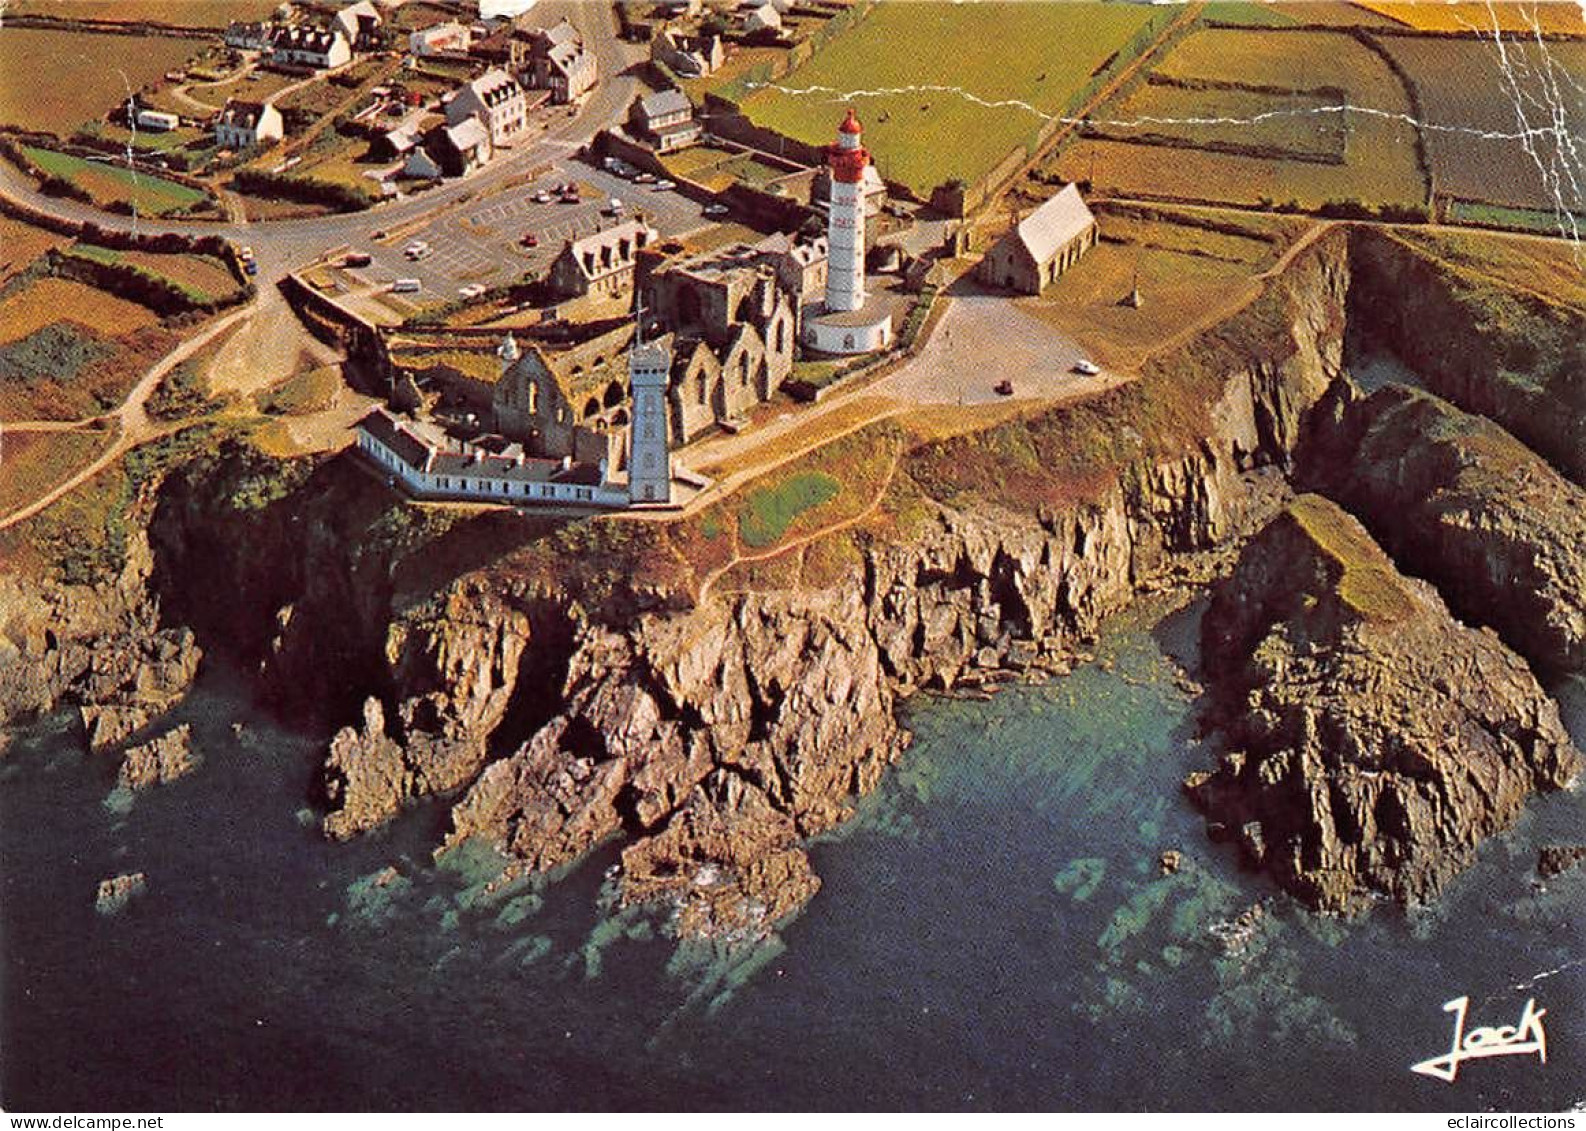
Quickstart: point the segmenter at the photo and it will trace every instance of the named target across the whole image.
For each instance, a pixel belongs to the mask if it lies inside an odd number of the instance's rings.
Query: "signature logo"
[[[1457,1077],[1459,1067],[1464,1061],[1505,1056],[1520,1056],[1535,1053],[1542,1063],[1546,1063],[1546,1036],[1541,1020],[1547,1011],[1536,1007],[1534,998],[1527,1001],[1515,1026],[1479,1027],[1465,1033],[1469,1001],[1468,995],[1445,1002],[1442,1010],[1455,1014],[1452,1041],[1448,1053],[1412,1065],[1412,1071],[1453,1083]]]

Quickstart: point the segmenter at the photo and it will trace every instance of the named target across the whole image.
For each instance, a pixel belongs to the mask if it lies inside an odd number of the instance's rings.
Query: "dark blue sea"
[[[597,852],[565,876],[487,893],[499,861],[483,849],[432,862],[445,811],[434,805],[350,846],[324,843],[307,802],[321,743],[256,710],[237,679],[212,670],[179,714],[193,723],[202,769],[133,800],[114,794],[114,765],[88,758],[71,726],[43,724],[19,736],[0,762],[0,1104],[9,1110],[694,1108],[698,1109],[1563,1109],[1586,1102],[1586,869],[1536,884],[1537,845],[1586,839],[1586,800],[1579,791],[1538,799],[1433,908],[1405,911],[1386,905],[1350,923],[1305,913],[1211,842],[1177,786],[1186,772],[1209,765],[1169,658],[1189,658],[1196,612],[1142,607],[1110,627],[1093,661],[1046,687],[1009,689],[987,702],[917,699],[908,712],[916,742],[854,821],[813,848],[824,887],[808,909],[763,946],[733,950],[666,939],[643,914],[613,912],[603,894],[615,847]],[[1447,1051],[1453,1025],[1442,1004],[1468,994],[1472,1026],[1514,1024],[1529,997],[1546,1011],[1547,1055],[1466,1062],[1453,1085],[1410,1072],[1411,1064]],[[149,891],[119,916],[97,914],[93,894],[104,876],[145,871]],[[1577,741],[1586,740],[1586,687],[1560,688]],[[1264,908],[1240,948],[1218,941],[1256,903]],[[1164,876],[1157,860],[1169,848],[1185,857],[1178,873]]]

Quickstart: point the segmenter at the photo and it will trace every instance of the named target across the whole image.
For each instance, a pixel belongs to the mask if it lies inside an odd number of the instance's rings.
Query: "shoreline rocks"
[[[1523,662],[1490,633],[1458,624],[1430,585],[1402,576],[1356,520],[1319,496],[1301,496],[1245,547],[1233,575],[1217,587],[1203,623],[1203,660],[1212,690],[1208,722],[1224,731],[1228,747],[1214,773],[1192,775],[1185,787],[1209,818],[1209,830],[1237,841],[1246,859],[1314,909],[1348,913],[1382,894],[1406,903],[1427,900],[1469,862],[1479,841],[1511,824],[1532,792],[1565,787],[1583,763],[1560,722],[1557,708]]]

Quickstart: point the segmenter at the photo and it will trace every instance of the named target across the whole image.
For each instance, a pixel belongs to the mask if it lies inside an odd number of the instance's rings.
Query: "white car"
[[[404,255],[411,260],[418,260],[430,254],[432,250],[427,242],[421,240],[412,242],[404,248]]]
[[[707,216],[722,216],[728,214],[729,210],[727,206],[717,203],[713,203],[705,206],[702,210],[702,215]]]
[[[1096,375],[1101,372],[1100,367],[1091,361],[1086,359],[1081,359],[1072,366],[1074,372],[1085,375]]]
[[[549,203],[552,199],[551,194],[545,190],[540,190],[534,194],[532,198],[535,203],[542,204]]]
[[[473,299],[481,296],[485,293],[487,288],[484,285],[475,283],[460,287],[458,291],[459,296],[465,299]]]
[[[676,187],[674,182],[670,180],[664,179],[656,182],[651,189],[652,192],[661,192],[668,191]]]

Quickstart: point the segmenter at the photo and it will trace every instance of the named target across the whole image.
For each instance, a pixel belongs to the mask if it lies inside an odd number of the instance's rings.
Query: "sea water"
[[[308,800],[322,743],[259,713],[224,672],[210,672],[173,721],[189,721],[205,765],[188,777],[130,800],[114,794],[114,765],[85,754],[73,727],[42,725],[20,736],[0,763],[0,1101],[8,1110],[686,1108],[1560,1109],[1586,1100],[1586,870],[1536,882],[1537,845],[1586,839],[1586,802],[1578,792],[1539,798],[1430,909],[1379,908],[1351,922],[1306,913],[1212,842],[1178,786],[1186,772],[1210,766],[1174,662],[1193,663],[1198,609],[1143,605],[1108,629],[1093,661],[1047,686],[1010,688],[986,702],[920,698],[907,711],[915,743],[853,820],[811,848],[824,887],[805,912],[760,945],[677,944],[652,917],[612,906],[609,846],[560,876],[492,888],[500,861],[480,847],[433,862],[446,811],[429,805],[350,845],[326,844]],[[1452,1085],[1409,1069],[1449,1050],[1453,1022],[1443,1003],[1468,996],[1469,1028],[1515,1024],[1528,998],[1546,1011],[1547,1061],[1528,1055],[1465,1062]],[[148,891],[119,915],[97,913],[93,893],[103,877],[145,871]],[[1577,741],[1586,739],[1586,687],[1559,689]],[[1183,854],[1176,873],[1160,866],[1166,850]]]

